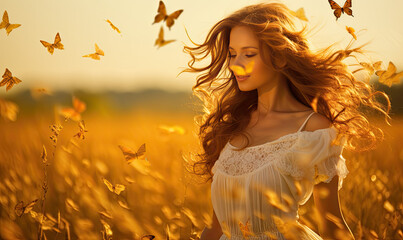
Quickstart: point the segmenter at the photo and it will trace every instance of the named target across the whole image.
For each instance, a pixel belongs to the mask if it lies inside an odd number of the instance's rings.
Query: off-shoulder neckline
[[[270,141],[257,145],[247,147],[244,149],[248,149],[255,148],[274,143],[279,142],[287,138],[296,134],[300,134],[304,133],[311,134],[324,131],[328,131],[332,129],[335,130],[336,130],[334,126],[331,126],[331,127],[319,129],[317,129],[313,131],[306,131],[306,130],[294,132],[287,134],[284,135],[274,140]],[[230,148],[235,149],[241,149],[234,146],[228,141],[227,143]]]

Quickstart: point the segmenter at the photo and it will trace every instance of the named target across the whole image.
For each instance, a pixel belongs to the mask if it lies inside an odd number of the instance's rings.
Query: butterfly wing
[[[142,144],[139,148],[136,153],[137,158],[140,159],[144,160],[145,156],[146,148],[145,149],[145,144],[146,143]]]
[[[95,44],[95,46],[96,54],[104,56],[104,52],[99,48],[97,44]]]
[[[159,47],[161,47],[173,42],[177,40],[164,40],[160,45]]]
[[[76,112],[77,111],[79,113],[81,113],[86,110],[86,104],[78,99],[77,97],[73,97],[73,106]]]
[[[20,26],[22,25],[20,24],[9,24],[6,28],[7,35],[9,35],[10,32],[14,29],[19,27]]]
[[[114,192],[114,187],[113,186],[107,179],[103,178],[103,181],[105,185],[106,185],[109,190],[109,191]]]
[[[14,209],[17,216],[21,217],[23,215],[24,211],[24,206],[23,201],[20,201],[20,202],[16,204],[15,209]]]
[[[302,8],[300,8],[296,11],[291,13],[295,16],[300,19],[304,21],[308,21],[308,20],[305,13],[304,8],[300,7]]]
[[[2,19],[2,25],[4,22],[4,26],[0,27],[1,28],[2,28],[6,27],[9,23],[9,19],[7,11],[4,11],[4,13]]]
[[[118,195],[123,191],[125,190],[125,186],[121,184],[116,184],[114,188],[114,192]]]
[[[246,74],[250,74],[253,70],[254,64],[255,62],[254,61],[250,61],[245,67],[245,72]]]
[[[247,75],[243,67],[237,65],[233,65],[229,67],[231,68],[230,69],[237,75]]]
[[[335,17],[336,15],[336,20],[340,17],[342,12],[342,8],[335,2],[332,0],[328,0],[328,1],[330,5],[332,10],[333,8],[334,12]]]
[[[130,148],[120,145],[118,145],[124,155],[125,159],[127,162],[129,164],[137,158],[136,153],[133,152]]]
[[[167,16],[166,20],[166,24],[169,29],[170,29],[173,24],[174,24],[174,20],[178,18],[183,11],[183,9],[179,10],[178,10],[168,16]]]
[[[342,9],[343,9],[344,13],[346,13],[348,15],[353,16],[352,13],[351,6],[352,8],[352,0],[346,0],[346,1]]]
[[[54,50],[54,49],[53,45],[45,41],[41,40],[40,41],[43,45],[43,46],[47,48],[48,52],[51,54],[53,54]]]
[[[153,24],[156,23],[157,23],[165,19],[167,16],[165,4],[164,5],[163,1],[160,1],[159,4],[158,11],[157,9],[158,14],[155,17]]]
[[[54,42],[53,47],[59,49],[64,49],[64,47],[62,43],[61,42],[61,38],[59,33],[57,33],[55,37],[55,38]]]
[[[7,68],[6,68],[5,72],[2,76],[2,78],[11,78],[12,76],[12,75],[11,71]]]
[[[379,70],[382,64],[382,61],[378,61],[374,63],[373,66],[375,70]]]
[[[39,199],[36,199],[32,201],[24,207],[24,213],[29,213],[31,211],[38,200]]]
[[[371,76],[374,72],[374,68],[368,63],[364,62],[360,62],[360,65],[364,67],[364,69],[368,71]]]

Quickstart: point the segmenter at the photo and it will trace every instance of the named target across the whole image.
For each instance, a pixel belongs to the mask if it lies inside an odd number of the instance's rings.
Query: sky
[[[245,6],[266,1],[240,0],[164,0],[168,14],[180,9],[184,10],[169,31],[163,22],[152,24],[158,8],[159,0],[71,0],[65,1],[43,0],[28,1],[16,0],[0,0],[0,17],[6,9],[11,23],[23,24],[7,36],[5,29],[0,29],[0,75],[7,68],[23,82],[14,86],[7,94],[31,87],[43,87],[55,90],[82,89],[90,91],[109,90],[133,91],[154,87],[172,91],[190,91],[196,80],[197,74],[185,73],[178,76],[179,72],[187,67],[190,56],[183,52],[184,44],[193,46],[185,33],[185,26],[193,42],[202,43],[211,27],[220,20],[235,11]],[[317,27],[315,33],[310,40],[315,47],[323,47],[339,41],[341,47],[345,47],[351,39],[345,28],[347,26],[353,27],[358,33],[357,46],[370,40],[367,50],[373,51],[373,61],[383,60],[385,69],[389,61],[394,62],[400,72],[403,68],[403,29],[400,24],[403,23],[403,16],[400,12],[403,7],[403,0],[352,0],[353,17],[343,14],[336,22],[327,0],[277,0],[293,10],[303,7],[309,20],[308,25]],[[60,34],[65,50],[55,50],[51,56],[39,40],[53,43],[57,31]],[[163,24],[166,40],[175,39],[176,41],[157,49],[154,43]],[[106,53],[99,61],[81,56],[95,52],[95,42]],[[117,34],[104,19],[108,19],[123,32]],[[1,87],[0,95],[5,95],[5,87]],[[344,0],[335,0],[340,5],[344,5]]]

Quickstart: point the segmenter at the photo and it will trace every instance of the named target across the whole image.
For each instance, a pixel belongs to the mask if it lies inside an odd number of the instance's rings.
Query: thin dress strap
[[[315,112],[312,112],[306,119],[297,132],[300,132],[303,128],[309,119]]]

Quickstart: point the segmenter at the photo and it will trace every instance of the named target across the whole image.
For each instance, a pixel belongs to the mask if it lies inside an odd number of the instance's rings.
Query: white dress
[[[299,222],[298,206],[305,204],[312,194],[314,185],[320,182],[330,182],[334,175],[339,175],[338,190],[342,187],[343,179],[347,176],[348,172],[342,153],[346,138],[342,138],[341,144],[333,146],[332,141],[336,137],[337,129],[332,126],[328,128],[311,131],[301,131],[314,111],[307,118],[297,132],[285,135],[275,140],[259,145],[248,147],[241,151],[235,151],[235,147],[228,142],[221,152],[212,169],[213,175],[211,186],[211,196],[212,204],[223,233],[219,240],[258,239],[286,239],[286,235],[278,227],[278,217],[284,222],[290,221],[298,226],[298,239],[311,240],[323,240],[320,236],[312,230]]]

